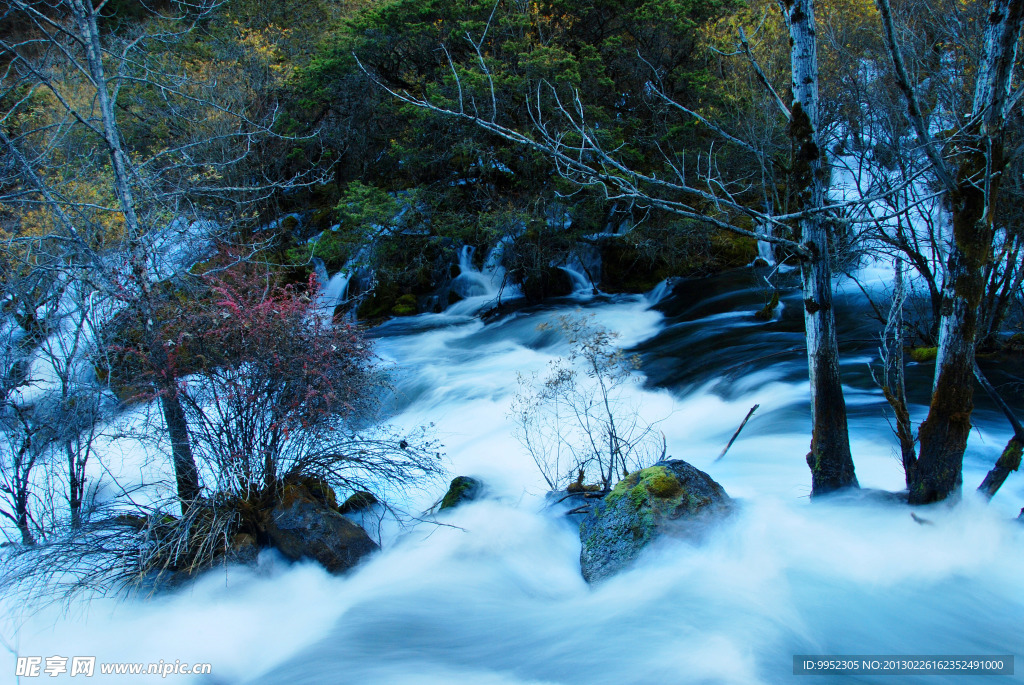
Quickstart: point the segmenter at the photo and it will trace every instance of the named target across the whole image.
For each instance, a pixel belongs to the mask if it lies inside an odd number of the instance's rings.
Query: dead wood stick
[[[759,408],[759,404],[755,404],[749,411],[721,453],[715,460],[716,462],[722,459],[726,454],[739,435],[742,430],[756,410]]]

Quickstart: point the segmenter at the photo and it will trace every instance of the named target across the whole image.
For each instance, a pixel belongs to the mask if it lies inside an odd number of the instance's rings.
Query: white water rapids
[[[332,577],[310,563],[288,564],[268,552],[257,570],[230,568],[212,572],[190,588],[150,599],[96,600],[64,617],[51,610],[2,635],[19,655],[95,655],[102,662],[209,662],[214,676],[96,677],[91,682],[448,684],[496,685],[838,682],[963,682],[942,676],[793,676],[793,654],[1024,654],[1024,526],[1011,519],[1024,502],[1024,478],[1015,473],[989,506],[974,500],[973,491],[1009,436],[996,414],[980,412],[966,463],[964,501],[915,509],[919,524],[905,505],[840,500],[809,502],[807,368],[801,352],[783,354],[799,341],[798,305],[785,308],[781,321],[756,322],[760,294],[734,283],[711,280],[686,284],[657,311],[642,297],[595,298],[527,309],[486,326],[474,318],[441,314],[396,320],[377,331],[377,353],[395,365],[397,423],[410,426],[434,421],[455,475],[474,475],[487,482],[489,497],[440,516],[443,527],[425,523],[384,540],[385,549],[346,577]],[[654,546],[632,569],[591,588],[579,576],[579,537],[572,526],[543,509],[543,480],[512,434],[506,414],[516,389],[516,373],[536,371],[567,350],[557,335],[536,325],[579,307],[622,335],[621,344],[640,353],[651,385],[634,391],[648,419],[661,419],[670,454],[709,472],[741,504],[737,514],[699,547],[676,541]],[[904,481],[879,394],[863,379],[872,344],[843,351],[855,462],[861,486],[899,491]],[[751,405],[762,405],[724,459],[714,461]],[[444,492],[441,485],[413,496],[412,509],[424,510]],[[1,681],[14,671],[12,654],[0,659]],[[1013,677],[991,676],[984,683],[1014,682]]]

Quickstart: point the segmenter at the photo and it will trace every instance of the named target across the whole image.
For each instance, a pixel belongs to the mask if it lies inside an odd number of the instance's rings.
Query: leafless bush
[[[639,358],[626,356],[615,344],[618,335],[582,316],[562,316],[554,326],[567,340],[571,349],[568,356],[551,362],[546,374],[519,375],[520,389],[513,402],[510,415],[516,426],[513,434],[530,455],[552,490],[563,488],[574,479],[581,487],[585,480],[598,483],[604,491],[630,471],[653,463],[665,455],[665,442],[655,425],[642,417],[639,406],[628,397],[628,389],[638,381],[633,372],[639,367]]]

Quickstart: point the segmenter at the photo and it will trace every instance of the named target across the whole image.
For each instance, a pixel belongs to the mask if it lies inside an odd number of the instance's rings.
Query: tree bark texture
[[[832,293],[832,278],[829,257],[829,226],[818,213],[798,220],[800,243],[808,252],[801,265],[805,325],[811,394],[812,432],[811,450],[807,457],[812,473],[812,497],[843,488],[858,487],[849,442],[845,402],[842,389]],[[791,39],[792,100],[790,130],[793,147],[793,184],[798,196],[798,210],[815,209],[824,206],[826,170],[818,137],[818,73],[813,0],[794,0],[785,4]]]
[[[139,290],[138,308],[146,330],[150,361],[157,379],[155,384],[172,447],[172,459],[176,477],[178,497],[184,510],[200,493],[198,474],[191,448],[187,423],[177,393],[176,380],[167,355],[157,334],[156,315],[144,241],[144,234],[132,189],[131,172],[122,143],[113,101],[108,90],[102,47],[95,9],[89,0],[70,0],[70,4],[85,52],[90,78],[97,93],[97,102],[102,122],[102,135],[110,158],[115,190],[125,221],[128,237],[132,276]]]
[[[980,311],[993,244],[993,222],[1001,175],[1005,162],[1003,151],[1006,105],[1009,93],[1024,5],[1024,0],[993,0],[990,7],[983,60],[979,67],[971,119],[967,129],[965,150],[959,155],[955,189],[950,195],[953,217],[953,232],[947,264],[947,279],[942,301],[935,375],[929,413],[919,430],[920,452],[917,461],[906,474],[910,503],[923,504],[944,499],[959,491],[962,484],[962,462],[971,426],[973,403],[975,349],[979,335]]]

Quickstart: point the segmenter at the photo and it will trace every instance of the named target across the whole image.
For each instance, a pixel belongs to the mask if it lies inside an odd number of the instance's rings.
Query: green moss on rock
[[[372,507],[379,503],[374,494],[367,491],[358,491],[346,499],[344,503],[338,507],[339,512],[344,514],[358,511]]]
[[[910,349],[909,353],[912,360],[918,363],[924,363],[934,361],[937,356],[937,347],[916,347]]]
[[[617,484],[580,526],[581,547],[581,569],[586,580],[595,581],[613,574],[630,564],[651,541],[664,535],[688,538],[696,538],[712,516],[731,507],[731,500],[722,488],[705,473],[681,460],[669,460],[630,474]]]
[[[479,480],[465,476],[459,476],[452,480],[449,489],[441,501],[439,510],[443,510],[453,508],[465,502],[472,501],[478,497],[482,490],[482,484]]]
[[[780,300],[779,292],[775,289],[769,301],[762,309],[755,313],[755,318],[765,321],[769,321],[773,318],[775,310],[778,308]]]
[[[409,316],[417,313],[417,307],[416,296],[412,294],[404,294],[398,298],[395,304],[391,309],[391,313],[396,316]]]

